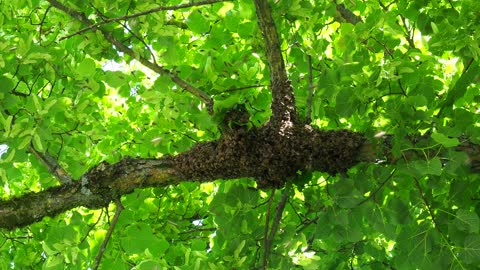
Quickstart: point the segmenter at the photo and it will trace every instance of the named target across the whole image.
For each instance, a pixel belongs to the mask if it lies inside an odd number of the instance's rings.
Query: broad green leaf
[[[187,19],[186,23],[191,31],[197,34],[202,34],[208,31],[210,27],[209,23],[204,17],[200,11],[195,11],[191,12]]]
[[[146,260],[144,261],[143,261],[137,265],[136,269],[143,270],[157,269],[161,269],[164,268],[164,265],[156,261],[152,260]]]
[[[421,175],[429,175],[427,174],[436,175],[441,175],[442,171],[442,165],[440,159],[437,157],[435,157],[429,160],[419,160],[412,162],[412,165],[414,169],[416,169],[420,176]]]
[[[16,151],[16,149],[14,148],[10,148],[6,155],[4,154],[0,160],[1,163],[6,162],[12,162],[13,159],[15,155]]]
[[[78,66],[76,70],[77,74],[81,77],[86,78],[88,78],[94,75],[96,71],[96,65],[94,60],[90,58],[85,58]]]
[[[146,226],[146,224],[139,223],[128,227],[125,232],[127,237],[122,238],[122,241],[121,241],[123,249],[129,254],[142,254],[148,248],[152,254],[161,254],[165,252],[170,246],[168,242],[155,236],[150,228]]]
[[[408,103],[417,108],[426,106],[428,105],[428,101],[427,100],[424,96],[420,95],[415,95],[417,96],[409,96],[407,100]]]
[[[477,233],[479,232],[480,222],[479,215],[478,217],[477,213],[462,209],[459,209],[456,213],[455,223],[460,230],[466,231],[470,233]]]
[[[212,57],[210,56],[208,56],[205,65],[205,70],[204,68],[205,73],[207,76],[212,82],[216,81],[217,77],[217,75],[214,70],[213,68],[212,61]]]
[[[105,75],[105,82],[109,85],[114,88],[117,88],[127,83],[126,79],[126,75],[119,71],[107,71]]]
[[[464,249],[462,253],[462,255],[464,255],[466,260],[470,263],[478,265],[480,262],[480,235],[476,234],[475,235],[471,235],[467,236],[465,240]]]
[[[14,84],[12,80],[11,79],[4,76],[0,76],[0,92],[4,93],[9,92],[11,91],[14,86]]]
[[[460,143],[458,139],[459,138],[450,138],[444,135],[445,134],[438,133],[434,132],[436,133],[432,133],[431,137],[437,142],[448,148],[451,147],[458,146]]]

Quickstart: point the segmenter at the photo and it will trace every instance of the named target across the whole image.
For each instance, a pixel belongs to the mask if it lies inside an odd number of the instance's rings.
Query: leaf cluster
[[[453,1],[346,1],[343,6],[362,20],[352,22],[342,16],[333,1],[280,0],[271,5],[289,78],[293,84],[297,109],[303,119],[311,108],[311,126],[329,130],[349,128],[371,137],[380,130],[392,135],[390,156],[384,158],[396,164],[361,164],[335,177],[317,172],[300,172],[289,196],[268,257],[268,266],[273,269],[473,269],[480,264],[480,177],[469,168],[479,168],[480,154],[465,142],[480,143],[480,88],[478,84],[479,57],[480,8],[475,0]],[[133,51],[135,57],[121,52],[103,37],[100,28],[73,34],[87,26],[51,5],[51,1],[7,1],[0,6],[0,143],[9,147],[0,159],[0,198],[4,200],[57,185],[58,181],[28,149],[51,155],[76,180],[101,161],[115,162],[126,156],[153,158],[181,153],[197,143],[219,138],[224,120],[228,128],[241,124],[260,126],[270,118],[269,75],[253,3],[242,0],[159,12],[103,24],[104,20],[157,8],[153,1],[64,1],[73,9],[80,11]],[[253,179],[219,180],[208,183],[185,182],[176,186],[139,190],[122,198],[124,208],[102,260],[102,269],[252,269],[261,267],[265,236],[265,225],[274,220],[265,213],[282,199],[279,190],[272,196],[256,188]],[[0,232],[0,269],[86,269],[92,266],[114,211],[113,206],[103,209],[78,208],[21,229]],[[136,59],[141,56],[169,70],[191,83],[214,100],[220,121],[210,116],[204,102],[171,81],[169,74],[157,74],[143,67]],[[242,104],[248,113],[231,119],[228,110]],[[174,6],[180,2],[162,1],[163,6]]]

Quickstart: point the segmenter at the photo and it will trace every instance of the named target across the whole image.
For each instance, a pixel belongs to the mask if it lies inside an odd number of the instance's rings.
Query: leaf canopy
[[[465,141],[480,144],[480,88],[478,83],[480,43],[480,7],[475,0],[453,1],[336,1],[282,0],[270,3],[288,76],[294,88],[297,112],[303,120],[310,114],[312,127],[330,130],[345,128],[361,132],[372,138],[379,130],[391,134],[392,159],[399,161],[389,165],[361,163],[342,175],[332,176],[319,172],[300,172],[296,184],[276,192],[258,189],[252,179],[220,179],[209,183],[185,182],[166,187],[141,189],[120,198],[124,208],[101,261],[101,269],[253,269],[261,267],[268,230],[277,223],[268,259],[268,269],[473,269],[480,264],[479,206],[480,178],[466,167],[479,161],[455,148]],[[6,200],[59,185],[58,179],[29,149],[53,156],[75,181],[103,160],[113,164],[125,157],[159,158],[183,152],[199,142],[216,140],[220,135],[219,123],[207,110],[211,98],[214,112],[220,112],[239,104],[246,104],[253,126],[260,126],[271,118],[271,101],[269,64],[253,1],[209,1],[217,3],[185,2],[176,0],[156,1],[66,1],[61,4],[78,13],[58,9],[55,0],[5,1],[0,5],[0,140],[2,145],[0,164],[0,199]],[[0,269],[92,269],[115,212],[115,204],[104,209],[75,208],[54,218],[48,218],[24,228],[0,231]],[[275,224],[275,215],[284,194],[288,195],[280,220]],[[131,54],[124,51],[101,32],[124,44]],[[140,59],[146,60],[162,68],[153,70]],[[81,14],[94,25],[84,25]]]

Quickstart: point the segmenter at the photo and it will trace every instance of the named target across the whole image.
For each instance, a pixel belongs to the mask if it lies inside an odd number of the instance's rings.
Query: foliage
[[[354,24],[345,21],[332,1],[281,0],[271,5],[300,115],[305,118],[310,104],[312,125],[324,129],[349,128],[371,136],[381,130],[393,135],[392,148],[395,165],[359,164],[344,175],[333,177],[317,172],[299,174],[297,184],[280,191],[258,190],[251,179],[223,180],[203,184],[186,182],[175,186],[139,190],[121,199],[124,207],[101,262],[101,269],[250,269],[261,267],[266,235],[265,224],[272,224],[282,193],[287,192],[288,198],[268,258],[268,267],[272,269],[473,269],[480,264],[479,175],[468,171],[466,154],[454,150],[464,139],[480,144],[478,71],[480,8],[475,0],[453,1],[345,1],[345,7],[361,17],[361,22]],[[172,82],[168,74],[159,75],[144,67],[130,55],[121,53],[95,28],[77,34],[85,25],[43,0],[4,2],[0,6],[0,142],[9,148],[0,158],[0,198],[5,200],[32,191],[40,191],[59,183],[29,149],[52,154],[75,180],[101,161],[115,162],[126,156],[150,157],[155,158],[184,151],[198,142],[212,140],[219,137],[218,122],[209,114],[204,102]],[[269,73],[253,2],[241,0],[159,12],[100,25],[140,56],[154,61],[213,97],[216,113],[244,103],[254,125],[262,125],[270,116]],[[92,267],[115,210],[113,203],[110,208],[97,210],[79,208],[15,231],[0,231],[0,269],[85,269]],[[66,1],[65,5],[85,13],[94,23],[159,7],[154,1],[108,1]],[[164,6],[178,5],[178,0],[161,1]],[[311,105],[308,100],[310,88],[315,90]],[[418,144],[413,138],[425,138]]]

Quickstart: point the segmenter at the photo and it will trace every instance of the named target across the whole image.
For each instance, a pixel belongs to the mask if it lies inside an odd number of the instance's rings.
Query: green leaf
[[[14,85],[13,81],[10,79],[4,76],[0,76],[0,93],[10,92],[13,89]]]
[[[204,68],[205,73],[209,79],[213,82],[216,81],[216,80],[218,76],[215,72],[213,68],[212,61],[212,57],[210,56],[208,57],[207,57],[205,65],[205,70]]]
[[[136,268],[135,269],[143,270],[160,269],[164,268],[164,265],[156,261],[152,260],[145,260],[138,264]]]
[[[335,106],[336,111],[340,116],[347,117],[351,115],[354,111],[356,106],[355,105],[356,103],[354,98],[353,97],[351,89],[343,89],[337,94],[336,99],[336,108]]]
[[[198,34],[202,34],[208,31],[210,27],[209,23],[205,18],[200,11],[195,11],[191,13],[190,14],[186,22],[186,23],[191,31]]]
[[[78,66],[76,70],[77,74],[82,78],[88,78],[93,76],[96,72],[96,65],[94,60],[90,58],[85,58]]]
[[[476,265],[480,264],[480,235],[476,234],[477,235],[470,235],[465,238],[464,250],[463,250],[462,254],[465,258],[469,264],[470,263]]]
[[[428,104],[428,102],[425,96],[419,95],[415,95],[413,96],[409,96],[407,100],[408,103],[417,108],[427,106]]]
[[[119,88],[119,87],[124,85],[127,83],[126,76],[125,74],[119,71],[107,71],[105,75],[105,82],[114,88]]]
[[[471,233],[478,233],[479,231],[480,221],[479,217],[477,213],[462,209],[459,209],[456,214],[455,223],[457,227],[458,228],[463,231],[465,231]]]
[[[386,216],[388,219],[389,223],[393,225],[400,224],[407,224],[411,222],[411,215],[409,211],[409,209],[405,202],[397,198],[393,198],[392,200],[388,202],[386,210]]]
[[[7,183],[8,181],[7,175],[5,169],[1,168],[0,169],[0,178],[2,181],[2,183]]]
[[[13,118],[12,114],[11,116],[10,114],[5,120],[2,115],[2,121],[2,125],[5,130],[5,132],[4,136],[7,137],[9,134],[11,130],[11,126]]]
[[[9,148],[8,154],[6,156],[2,155],[2,158],[0,160],[1,163],[5,162],[9,162],[13,161],[14,155],[15,157],[16,149],[12,148],[10,150]]]
[[[42,111],[42,105],[40,103],[38,96],[34,95],[32,95],[32,97],[33,103],[37,112],[38,113]]]
[[[436,175],[441,175],[442,171],[442,165],[440,159],[437,157],[435,157],[429,160],[417,160],[413,162],[412,163],[413,169],[414,167],[419,174],[420,175],[429,175],[427,174]]]
[[[164,239],[160,239],[154,235],[150,227],[143,223],[138,223],[128,227],[125,231],[126,237],[122,238],[121,244],[123,249],[129,254],[140,254],[144,253],[147,248],[154,254],[163,254],[170,246],[168,242]]]
[[[449,148],[451,147],[458,146],[460,143],[458,139],[459,138],[450,138],[440,133],[435,132],[431,134],[432,139],[441,144],[445,147]]]

